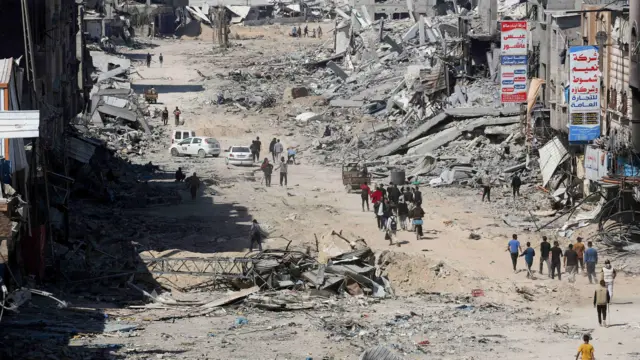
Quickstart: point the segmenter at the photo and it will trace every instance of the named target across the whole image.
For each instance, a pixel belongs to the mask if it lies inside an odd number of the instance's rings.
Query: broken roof
[[[106,105],[100,105],[97,109],[97,111],[103,114],[123,119],[129,121],[134,122],[138,120],[136,114],[132,111],[105,104]]]

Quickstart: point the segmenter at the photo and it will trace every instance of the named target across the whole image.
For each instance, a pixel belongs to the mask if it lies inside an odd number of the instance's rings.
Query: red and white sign
[[[527,21],[501,21],[501,55],[528,55],[528,36]]]

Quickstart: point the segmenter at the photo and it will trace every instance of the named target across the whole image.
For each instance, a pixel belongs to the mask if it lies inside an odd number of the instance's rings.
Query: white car
[[[216,139],[209,137],[191,137],[177,142],[171,145],[170,150],[172,156],[182,156],[186,155],[191,156],[198,156],[202,158],[206,157],[208,155],[215,157],[219,156],[221,152],[220,144]]]
[[[225,162],[228,166],[229,164],[233,165],[253,165],[254,161],[253,160],[253,156],[249,147],[247,146],[231,146],[228,151],[227,155],[225,158]]]

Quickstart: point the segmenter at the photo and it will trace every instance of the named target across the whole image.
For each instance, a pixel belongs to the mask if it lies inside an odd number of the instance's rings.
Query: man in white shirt
[[[274,145],[274,153],[275,159],[279,159],[280,158],[282,153],[283,153],[284,148],[282,144],[278,138],[277,141]]]

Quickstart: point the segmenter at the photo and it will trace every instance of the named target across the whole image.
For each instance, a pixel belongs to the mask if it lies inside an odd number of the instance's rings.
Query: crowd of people
[[[317,29],[315,28],[311,29],[311,33],[310,33],[308,25],[305,25],[304,29],[300,26],[296,27],[294,25],[291,31],[290,36],[295,37],[305,37],[317,38],[315,37],[321,38],[323,33],[322,29],[319,25]]]
[[[568,245],[566,249],[562,250],[558,241],[554,241],[553,246],[548,242],[547,236],[543,236],[540,246],[539,271],[541,276],[546,266],[548,278],[561,280],[562,268],[564,266],[565,273],[568,277],[568,282],[572,283],[576,281],[575,275],[581,272],[588,278],[589,283],[599,285],[594,294],[594,306],[597,310],[599,325],[606,326],[607,307],[613,297],[614,280],[617,274],[609,259],[605,261],[597,274],[598,252],[593,246],[592,242],[588,240],[586,248],[583,242],[583,238],[577,236],[576,243]],[[524,257],[528,279],[533,277],[532,268],[536,254],[530,242],[525,243],[527,247],[523,250],[517,235],[513,234],[507,245],[507,250],[510,254],[514,273],[517,273],[517,263],[519,257]]]
[[[362,211],[371,211],[369,200],[373,205],[373,210],[377,225],[379,230],[385,232],[385,239],[389,241],[390,245],[394,245],[394,239],[398,230],[411,231],[416,231],[418,239],[423,236],[423,232],[422,227],[423,223],[424,211],[421,206],[422,204],[422,194],[417,185],[414,187],[408,186],[399,188],[396,184],[390,183],[386,189],[381,183],[371,189],[366,182],[361,185],[361,199]]]

